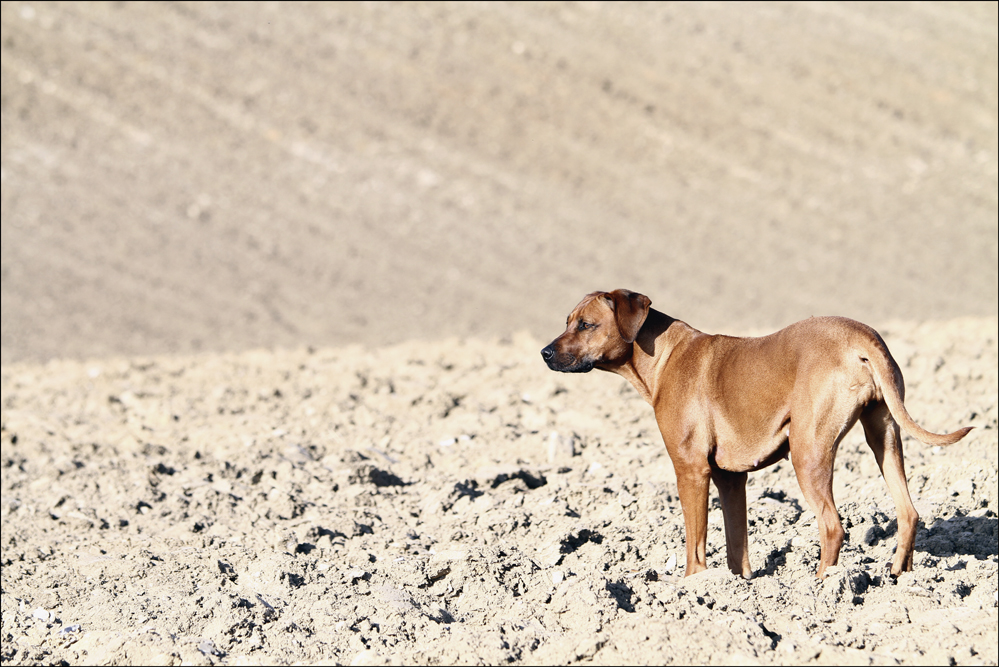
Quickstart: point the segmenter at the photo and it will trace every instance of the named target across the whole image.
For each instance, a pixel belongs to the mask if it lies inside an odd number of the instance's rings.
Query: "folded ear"
[[[649,298],[642,294],[623,289],[618,289],[604,295],[612,305],[619,330],[624,341],[630,344],[634,342],[647,317],[651,302]]]

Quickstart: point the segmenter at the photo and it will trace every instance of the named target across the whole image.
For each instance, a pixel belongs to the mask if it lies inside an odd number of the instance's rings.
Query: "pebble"
[[[665,570],[667,573],[671,573],[676,570],[677,562],[677,558],[675,554],[670,554],[666,561],[665,566]]]

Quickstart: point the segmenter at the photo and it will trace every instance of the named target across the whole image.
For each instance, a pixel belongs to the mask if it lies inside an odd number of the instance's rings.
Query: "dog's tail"
[[[880,335],[872,329],[876,342],[869,354],[862,355],[861,360],[867,364],[871,371],[875,381],[892,416],[906,433],[928,445],[935,446],[944,446],[956,443],[968,434],[974,427],[964,427],[948,434],[939,434],[928,431],[915,422],[909,414],[904,404],[904,385],[901,371]]]

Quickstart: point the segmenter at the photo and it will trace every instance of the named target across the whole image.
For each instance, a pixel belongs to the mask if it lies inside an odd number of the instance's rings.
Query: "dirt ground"
[[[215,664],[329,662],[357,664],[651,663],[782,664],[995,664],[997,659],[997,321],[993,317],[887,328],[886,337],[908,377],[908,406],[925,426],[942,432],[966,423],[978,426],[965,440],[944,450],[906,441],[909,480],[921,519],[914,570],[892,581],[885,567],[894,552],[895,510],[859,427],[840,446],[835,492],[848,535],[838,568],[822,583],[814,577],[818,551],[816,523],[786,462],[749,476],[752,580],[727,573],[720,508],[711,500],[708,573],[683,580],[684,542],[675,478],[648,405],[616,375],[555,375],[538,362],[541,343],[525,335],[505,341],[408,344],[366,351],[356,348],[125,358],[3,368],[3,659],[12,663]]]
[[[995,3],[477,4],[2,3],[2,215],[0,660],[5,664],[409,664],[413,663],[998,664],[999,151],[999,12]],[[908,481],[921,518],[913,571],[893,580],[886,571],[896,540],[895,510],[859,428],[847,435],[837,458],[835,493],[847,536],[839,566],[819,582],[817,524],[786,461],[749,476],[751,580],[728,574],[718,498],[711,497],[707,573],[683,579],[684,538],[675,477],[648,405],[620,377],[552,374],[538,355],[585,292],[620,287],[645,292],[657,308],[709,332],[759,334],[814,314],[848,315],[879,328],[905,373],[909,411],[937,433],[975,425],[963,442],[942,449],[905,438]]]

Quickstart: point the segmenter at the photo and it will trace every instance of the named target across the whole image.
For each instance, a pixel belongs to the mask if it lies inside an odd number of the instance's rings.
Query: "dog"
[[[918,516],[910,498],[905,475],[900,430],[931,446],[955,444],[971,430],[969,426],[945,435],[928,432],[913,421],[904,405],[904,386],[901,371],[880,335],[868,325],[842,317],[811,317],[762,338],[743,338],[707,334],[652,308],[648,296],[622,289],[588,294],[568,315],[566,330],[540,352],[551,370],[578,374],[597,368],[626,377],[652,407],[667,450],[674,464],[685,527],[687,577],[705,570],[709,479],[718,489],[724,519],[728,567],[736,574],[750,579],[746,493],[747,474],[790,457],[803,494],[817,518],[821,549],[817,576],[824,579],[827,568],[836,564],[845,535],[833,498],[833,464],[839,442],[859,419],[896,507],[899,540],[890,572],[894,576],[911,569]]]

